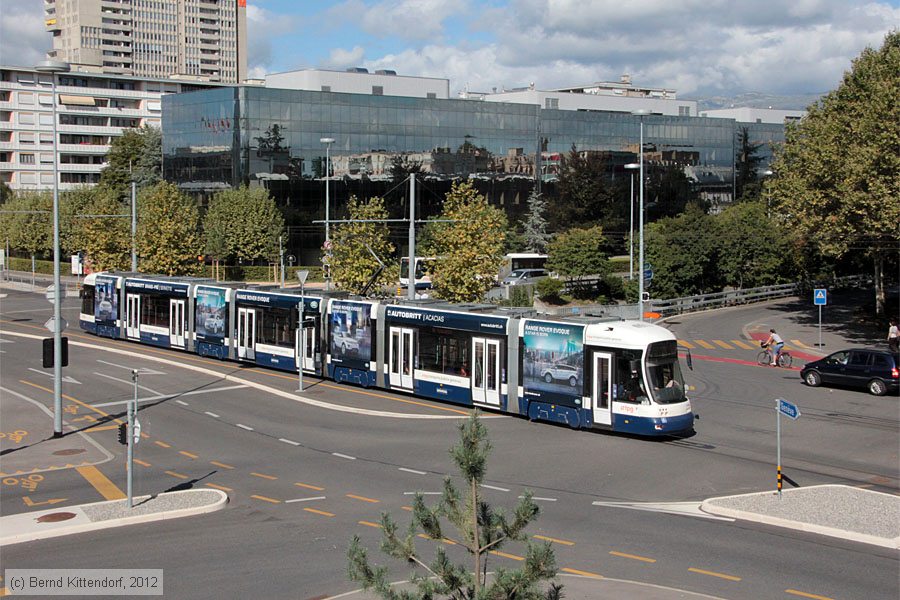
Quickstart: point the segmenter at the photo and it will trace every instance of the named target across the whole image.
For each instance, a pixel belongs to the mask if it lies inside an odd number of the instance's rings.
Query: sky
[[[345,69],[349,67],[396,70],[398,74],[448,78],[452,95],[461,90],[486,91],[531,85],[542,89],[618,80],[624,74],[630,74],[635,85],[675,89],[681,97],[731,96],[749,92],[779,95],[820,94],[835,88],[855,57],[866,47],[880,47],[888,30],[900,29],[900,0],[567,0],[247,0],[248,38],[248,65],[251,77],[303,68]],[[43,26],[43,0],[0,0],[0,65],[30,66],[43,59],[51,41]]]

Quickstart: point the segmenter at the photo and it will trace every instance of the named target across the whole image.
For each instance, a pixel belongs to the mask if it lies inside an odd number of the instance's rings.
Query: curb
[[[0,538],[0,546],[10,545],[20,543],[135,524],[166,520],[209,513],[223,509],[229,500],[228,495],[221,490],[205,489],[201,491],[219,496],[214,502],[199,506],[118,518],[94,521],[69,525],[50,526],[46,529],[33,528],[27,531]],[[109,505],[126,502],[122,499],[65,507],[26,514],[34,521],[43,516],[59,512],[77,511],[86,517],[81,507]],[[133,498],[134,502],[155,497],[171,497],[179,495],[196,493],[201,490],[181,490],[183,491],[161,493],[156,496],[146,495]],[[4,518],[22,517],[18,514],[0,518],[0,524]]]

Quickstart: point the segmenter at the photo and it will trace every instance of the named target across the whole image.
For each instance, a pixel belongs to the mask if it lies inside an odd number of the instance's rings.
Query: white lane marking
[[[655,503],[651,502],[644,503],[638,502],[609,502],[595,501],[591,504],[598,506],[631,509],[652,512],[658,512],[716,520],[735,522],[734,518],[722,517],[703,512],[700,508],[701,503],[696,501],[690,502],[659,502]]]
[[[207,411],[205,411],[205,414],[214,418],[219,418],[219,415],[215,413]]]
[[[292,445],[297,446],[302,445],[298,442],[291,440],[283,438],[279,438],[279,441]]]
[[[410,473],[421,475],[426,475],[427,473],[423,471],[416,470],[402,467],[401,466],[398,470]]]
[[[442,492],[423,492],[419,491],[421,492],[404,492],[404,495],[413,495],[420,494],[424,496],[425,495],[441,495]]]
[[[63,376],[61,380],[63,382],[78,384],[80,385],[82,383],[69,376]],[[29,368],[30,371],[51,377],[54,377],[54,373],[48,372],[33,368]]]
[[[236,426],[245,430],[252,431],[254,431],[255,430],[251,427],[238,423]]]
[[[554,502],[558,500],[555,498],[543,497],[532,497],[532,500],[537,501],[543,501]],[[525,497],[523,496],[518,496],[519,499],[523,499]]]
[[[298,395],[294,392],[286,392],[263,384],[245,380],[233,375],[220,373],[216,371],[195,365],[181,364],[163,357],[145,355],[125,349],[107,347],[91,343],[74,341],[70,340],[69,345],[94,349],[110,353],[156,362],[218,378],[227,381],[240,383],[242,387],[251,387],[273,395],[311,406],[339,412],[351,413],[356,415],[416,420],[459,420],[469,418],[468,414],[456,415],[426,415],[399,413],[351,407],[329,403]],[[42,336],[17,332],[3,331],[4,335],[40,340]],[[485,419],[498,419],[509,418],[504,415],[483,415]]]
[[[337,457],[342,458],[349,460],[356,460],[356,457],[351,456],[339,453],[333,452],[332,455]]]
[[[176,403],[185,406],[189,406],[189,403],[179,400],[175,400]]]
[[[214,393],[218,392],[244,388],[248,386],[242,384],[191,391],[180,393],[160,395],[156,395],[143,398],[139,398],[138,403],[177,398],[187,396]],[[100,408],[111,406],[128,404],[132,400],[126,400],[92,405],[93,407]],[[188,404],[182,401],[176,399],[175,402],[187,406]]]
[[[98,372],[92,373],[97,376],[115,381],[121,383],[126,384],[133,387],[134,383],[133,379],[124,379]],[[153,394],[158,396],[161,394],[159,392],[146,386],[138,384],[137,388],[145,391],[148,393]]]
[[[327,498],[324,496],[316,496],[318,497],[299,498],[287,500],[283,502],[288,503],[305,502],[310,501],[323,500]]]
[[[486,484],[478,484],[483,488],[490,489],[505,492],[509,492],[510,490],[506,488],[499,487]]]
[[[165,375],[166,373],[145,367],[140,368],[136,369],[140,375]],[[97,359],[97,362],[103,364],[114,367],[131,371],[131,370],[135,370],[134,367],[110,362],[99,359]]]

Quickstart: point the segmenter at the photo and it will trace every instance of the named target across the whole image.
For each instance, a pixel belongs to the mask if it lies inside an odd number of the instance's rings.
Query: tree
[[[14,196],[14,194],[10,187],[4,182],[0,180],[0,204],[4,204],[6,202]]]
[[[107,154],[107,166],[101,171],[100,185],[113,189],[121,195],[127,194],[133,179],[139,188],[150,187],[161,181],[162,163],[161,129],[150,126],[144,126],[140,128],[126,129],[122,136],[114,139]]]
[[[529,195],[527,202],[528,204],[528,211],[524,225],[524,233],[526,248],[531,252],[542,254],[546,252],[551,236],[547,231],[548,225],[545,215],[547,208],[547,202],[535,188]]]
[[[645,232],[645,260],[653,265],[652,293],[654,297],[663,298],[714,292],[722,288],[717,268],[718,254],[717,242],[711,232],[715,231],[713,218],[696,205],[689,205],[682,215],[662,219],[649,225]]]
[[[49,192],[24,191],[17,194],[2,205],[3,213],[0,217],[4,223],[4,234],[9,240],[10,248],[22,250],[33,256],[52,253],[52,209],[53,205],[52,196]]]
[[[598,222],[602,222],[611,215],[614,204],[614,195],[608,184],[608,178],[605,160],[598,151],[578,151],[574,143],[570,152],[562,157],[559,170],[559,179],[557,185],[558,199],[552,212],[552,224],[555,231],[565,230],[575,224],[587,225]]]
[[[239,259],[243,261],[252,262],[260,259],[273,261],[279,258],[279,237],[284,234],[284,218],[266,189],[262,188],[251,188],[245,187],[219,192],[212,197],[203,220],[203,240],[205,252],[217,260],[228,260]]]
[[[692,203],[699,206],[698,194],[690,180],[685,174],[683,167],[676,165],[668,165],[647,170],[648,181],[645,188],[645,220],[654,220],[661,217],[674,216],[682,213],[687,205]]]
[[[723,283],[736,288],[753,287],[791,281],[796,272],[793,266],[791,233],[780,223],[768,216],[766,204],[760,200],[746,201],[730,206],[714,218],[715,225],[714,234],[718,240],[719,257],[717,264]]]
[[[805,240],[829,256],[840,257],[853,253],[864,255],[874,263],[876,313],[883,316],[885,305],[884,282],[884,260],[900,249],[900,105],[900,29],[887,34],[881,49],[867,48],[857,57],[837,88],[809,107],[807,115],[797,124],[788,124],[785,144],[777,152],[773,165],[774,177],[767,181],[765,195],[777,209],[779,216]]]
[[[446,196],[441,219],[448,221],[435,224],[432,230],[436,233],[433,237],[435,255],[437,259],[432,275],[433,288],[436,295],[451,302],[472,302],[481,300],[490,288],[503,260],[504,234],[507,225],[505,213],[489,205],[487,199],[476,191],[470,182],[454,183]]]
[[[131,234],[130,219],[123,217],[97,217],[72,218],[73,228],[72,240],[77,244],[77,250],[84,251],[87,262],[93,271],[128,269],[131,263]],[[98,187],[80,192],[76,197],[79,202],[86,200],[81,206],[82,214],[97,215],[129,215],[129,207],[122,202],[112,190]],[[77,251],[74,246],[71,251]]]
[[[432,508],[426,507],[421,493],[416,494],[413,504],[413,520],[405,533],[400,533],[397,525],[388,513],[383,513],[381,520],[383,535],[381,547],[386,554],[417,566],[428,575],[412,574],[411,581],[417,592],[394,590],[388,581],[386,567],[373,568],[358,536],[353,537],[348,552],[348,576],[384,599],[430,599],[440,596],[461,600],[490,599],[517,599],[560,598],[561,586],[554,584],[543,593],[539,587],[541,583],[555,577],[557,571],[554,553],[549,543],[536,545],[528,541],[525,529],[541,512],[529,491],[525,493],[509,519],[502,510],[496,510],[481,497],[480,488],[487,471],[487,461],[491,448],[486,428],[479,419],[477,411],[473,411],[471,417],[459,427],[460,441],[449,451],[466,485],[463,492],[458,491],[449,477],[445,478],[441,502]],[[449,539],[440,520],[447,518],[459,534],[453,542],[464,547],[473,560],[472,570],[452,563],[443,548],[438,547],[434,561],[427,565],[414,544],[419,528],[432,540]],[[491,582],[487,580],[488,551],[498,551],[507,541],[526,541],[527,549],[524,567],[518,571],[498,568]]]
[[[387,263],[394,253],[396,249],[389,239],[389,229],[386,222],[349,222],[334,226],[332,237],[331,275],[338,288],[361,294],[363,289],[381,267],[378,260]],[[375,197],[363,202],[352,195],[348,202],[349,220],[387,220],[388,214],[383,199]],[[397,266],[382,269],[373,282],[376,290],[397,282],[399,275]]]
[[[140,259],[140,269],[144,272],[171,275],[193,275],[199,272],[202,264],[198,257],[202,251],[202,241],[198,230],[199,212],[195,202],[180,192],[176,185],[162,182],[142,192],[139,202],[139,214],[137,236],[137,248]]]
[[[760,144],[751,142],[748,127],[741,127],[738,133],[737,150],[735,161],[735,200],[753,200],[759,197],[760,190],[758,173],[762,158],[758,153]]]
[[[603,278],[610,272],[610,266],[604,247],[605,241],[602,227],[596,226],[586,229],[574,228],[558,235],[548,244],[548,256],[546,268],[570,279],[576,290],[576,296],[586,297],[596,290],[596,286],[587,283],[585,279],[597,277]]]

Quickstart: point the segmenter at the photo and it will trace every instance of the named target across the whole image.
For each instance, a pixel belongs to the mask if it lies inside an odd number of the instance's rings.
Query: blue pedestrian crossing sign
[[[814,305],[822,306],[827,304],[827,290],[823,288],[814,289]]]
[[[795,420],[800,416],[800,412],[799,408],[795,405],[783,399],[777,399],[777,409],[779,413],[788,417],[793,420]]]

